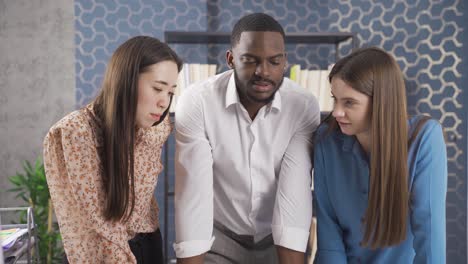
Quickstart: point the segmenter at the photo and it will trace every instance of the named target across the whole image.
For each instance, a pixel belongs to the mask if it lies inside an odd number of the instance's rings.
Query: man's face
[[[284,40],[282,36],[279,32],[242,32],[238,43],[231,50],[227,52],[227,61],[229,66],[234,69],[237,88],[240,97],[243,104],[258,104],[265,105],[272,101],[275,93],[279,88],[283,80],[286,63],[286,58]]]

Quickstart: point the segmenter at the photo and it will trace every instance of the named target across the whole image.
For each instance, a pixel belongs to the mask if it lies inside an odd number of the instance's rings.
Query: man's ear
[[[227,49],[226,56],[226,62],[229,68],[232,69],[234,68],[233,58],[233,54],[231,49],[229,49],[228,51]]]

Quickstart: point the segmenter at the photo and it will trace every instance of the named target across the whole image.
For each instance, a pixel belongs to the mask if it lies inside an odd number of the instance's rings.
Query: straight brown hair
[[[332,69],[329,78],[330,83],[333,78],[339,78],[354,89],[371,97],[372,104],[370,162],[370,176],[368,204],[363,221],[364,235],[361,245],[372,249],[396,245],[406,239],[407,221],[409,206],[408,173],[408,134],[406,96],[403,75],[397,63],[391,55],[378,48],[372,47],[357,50],[337,62]],[[331,129],[339,129],[334,117],[329,116],[326,121]]]
[[[176,63],[179,73],[182,68],[182,61],[168,45],[159,41],[158,39],[146,36],[138,36],[130,39],[117,48],[110,60],[105,73],[101,91],[94,101],[94,111],[100,120],[104,144],[103,152],[101,157],[103,165],[103,181],[106,200],[103,212],[105,219],[112,221],[128,220],[134,209],[135,198],[134,181],[134,148],[136,123],[135,123],[138,94],[137,86],[139,74],[144,72],[152,65],[164,61],[172,61]],[[168,113],[169,106],[158,122],[153,125],[157,125],[164,120]]]

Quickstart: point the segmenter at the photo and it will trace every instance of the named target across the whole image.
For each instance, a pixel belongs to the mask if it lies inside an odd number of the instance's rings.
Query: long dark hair
[[[372,98],[370,176],[368,204],[363,223],[365,227],[362,245],[375,248],[395,245],[406,239],[407,219],[409,209],[408,170],[407,158],[408,154],[408,134],[406,97],[404,79],[398,64],[391,55],[378,48],[371,47],[358,50],[337,62],[329,74],[329,82],[335,77],[339,78],[354,89]],[[326,121],[331,129],[338,127],[335,119],[330,115]]]
[[[102,154],[104,191],[106,199],[103,215],[105,219],[113,221],[128,220],[133,211],[135,199],[134,182],[134,161],[135,123],[138,94],[137,86],[139,74],[146,71],[151,65],[164,61],[172,61],[176,63],[179,73],[182,67],[182,62],[175,52],[166,44],[153,37],[143,36],[138,36],[130,39],[117,48],[110,60],[105,73],[101,91],[94,101],[94,110],[101,122],[102,133],[104,141],[104,149]],[[160,119],[154,126],[163,121],[169,110],[169,106]]]

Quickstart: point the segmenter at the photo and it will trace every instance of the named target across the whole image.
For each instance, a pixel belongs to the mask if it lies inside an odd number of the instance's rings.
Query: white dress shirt
[[[232,231],[240,235],[253,235],[256,242],[272,233],[275,244],[298,251],[305,252],[309,235],[312,214],[311,171],[312,135],[319,123],[320,115],[317,99],[286,77],[271,103],[261,108],[253,121],[241,103],[236,88],[233,71],[230,70],[193,85],[186,90],[179,99],[176,111],[175,212],[176,241],[174,248],[178,258],[195,256],[209,251],[214,240],[212,233],[214,220],[221,223]]]

